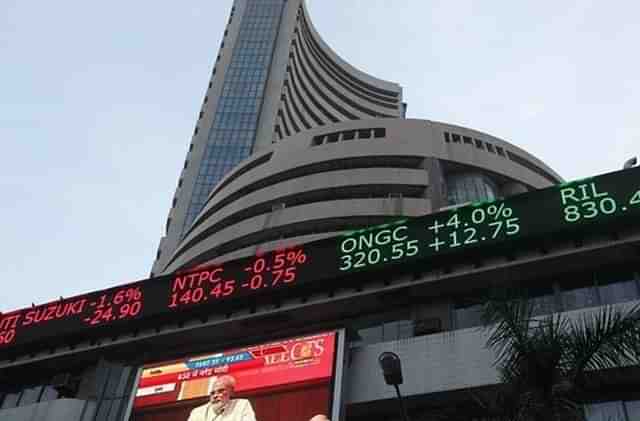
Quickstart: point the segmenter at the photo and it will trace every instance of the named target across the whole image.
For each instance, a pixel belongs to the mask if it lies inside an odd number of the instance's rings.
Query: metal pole
[[[396,390],[399,402],[400,402],[401,409],[404,421],[410,421],[407,412],[404,401],[399,388],[399,385],[395,384],[394,386]]]

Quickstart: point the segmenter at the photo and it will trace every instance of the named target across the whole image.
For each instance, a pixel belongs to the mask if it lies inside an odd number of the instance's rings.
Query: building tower
[[[209,83],[166,225],[166,233],[161,241],[153,272],[161,270],[203,206],[208,195],[221,178],[249,155],[264,150],[277,141],[296,133],[313,128],[343,121],[373,118],[399,118],[403,115],[402,90],[398,85],[377,79],[359,71],[343,61],[325,45],[311,24],[302,0],[235,0]]]
[[[152,271],[154,275],[188,267],[246,255],[296,242],[301,243],[333,235],[345,230],[383,222],[401,215],[416,216],[448,206],[475,200],[502,197],[555,184],[561,178],[537,158],[508,143],[478,131],[430,121],[405,119],[406,104],[402,103],[402,89],[398,84],[381,80],[355,69],[331,50],[315,30],[303,0],[235,0],[230,17],[175,194]]]

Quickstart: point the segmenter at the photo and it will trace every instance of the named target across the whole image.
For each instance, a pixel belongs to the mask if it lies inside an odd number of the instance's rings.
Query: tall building
[[[361,72],[344,62],[326,46],[313,27],[302,1],[260,0],[236,0],[233,5],[185,163],[166,225],[166,235],[161,241],[153,272],[162,271],[180,241],[185,235],[202,209],[209,194],[215,186],[232,168],[252,154],[267,150],[275,143],[299,132],[344,121],[377,118],[400,118],[403,112],[402,89],[396,84],[382,81]]]
[[[420,215],[446,206],[482,198],[493,198],[553,185],[561,178],[545,164],[514,145],[475,130],[431,121],[404,119],[406,106],[402,101],[402,89],[398,84],[378,79],[351,66],[330,49],[314,27],[303,0],[235,0],[166,223],[166,233],[161,240],[151,274],[165,273],[187,266],[268,250],[287,241],[301,243],[350,229],[378,223],[399,215]]]
[[[404,374],[402,389],[411,420],[431,420],[453,412],[456,420],[495,420],[474,399],[501,386],[480,316],[487,289],[526,289],[537,306],[537,315],[563,313],[574,319],[609,304],[622,309],[640,304],[640,167],[565,184],[546,164],[513,144],[477,130],[441,122],[406,118],[401,86],[363,74],[334,53],[315,30],[303,0],[236,0],[184,165],[150,279],[0,314],[0,421],[187,421],[192,410],[217,416],[235,408],[217,401],[221,384],[227,393],[234,384],[246,414],[255,411],[257,421],[306,421],[321,413],[336,421],[385,421],[402,419],[394,389],[385,383],[378,361],[383,352],[393,351],[401,358]],[[640,375],[636,366],[589,373],[586,394],[579,396],[590,421],[640,419]]]

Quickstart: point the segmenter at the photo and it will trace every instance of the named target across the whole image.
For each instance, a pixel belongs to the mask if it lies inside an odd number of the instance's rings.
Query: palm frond
[[[582,374],[586,371],[618,367],[630,364],[637,364],[640,359],[640,305],[637,305],[626,311],[620,310],[615,307],[607,306],[598,311],[584,313],[578,320],[570,322],[567,349],[567,356],[571,363],[571,370],[574,379],[581,380]]]
[[[496,364],[506,363],[509,366],[513,364],[518,355],[525,351],[528,347],[529,337],[529,327],[532,316],[532,308],[527,300],[523,298],[516,298],[506,296],[487,301],[483,306],[482,317],[486,328],[490,330],[490,336],[487,342],[487,346],[494,349],[497,353]]]

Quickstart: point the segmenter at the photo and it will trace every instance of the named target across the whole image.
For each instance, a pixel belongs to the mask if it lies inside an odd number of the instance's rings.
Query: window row
[[[489,142],[467,136],[445,131],[443,134],[445,143],[459,143],[473,145],[478,149],[485,150],[490,153],[495,154],[512,161],[519,165],[524,167],[553,183],[556,184],[560,181],[553,175],[544,169],[515,153],[511,151],[507,150],[500,146],[495,145]]]
[[[585,405],[585,411],[586,421],[635,421],[640,420],[640,400],[634,400],[632,401],[613,401],[597,403]]]
[[[230,122],[237,122],[239,123],[244,122],[254,122],[257,118],[257,113],[249,112],[244,113],[238,112],[216,112],[216,118],[215,123]]]
[[[219,111],[226,113],[258,113],[260,109],[260,104],[243,104],[241,105],[227,105],[219,107]]]
[[[247,97],[261,97],[264,89],[264,83],[251,83],[253,84],[245,83],[232,83],[224,86],[222,94],[226,96]]]
[[[336,132],[314,136],[311,143],[311,146],[317,146],[329,143],[336,143],[342,141],[377,138],[386,138],[386,128],[365,128],[367,129],[345,130],[347,131]]]
[[[505,158],[505,152],[502,147],[496,146],[489,142],[483,141],[479,139],[457,134],[456,133],[444,132],[444,139],[445,143],[462,143],[471,145],[475,145],[475,147],[482,150],[486,150],[491,153],[495,153]]]
[[[638,274],[630,271],[605,271],[597,273],[570,273],[559,276],[554,280],[549,280],[537,283],[542,286],[527,291],[534,315],[540,315],[604,305],[615,304],[640,299],[640,288]],[[482,325],[482,296],[468,297],[457,300],[454,306],[454,324],[456,329],[468,328]]]
[[[225,82],[230,83],[239,84],[237,83],[246,84],[264,83],[265,79],[265,75],[253,75],[239,74],[233,75],[227,74],[225,78]],[[236,73],[241,73],[240,71]],[[243,72],[246,73],[248,72]]]
[[[255,133],[255,130],[239,130],[229,129],[227,130],[217,130],[211,133],[209,139],[211,140],[215,140],[217,144],[224,144],[224,141],[239,140],[244,140],[243,144],[244,143],[251,144]],[[234,144],[238,144],[235,141]]]
[[[217,143],[216,145],[213,145],[205,151],[205,159],[218,159],[219,156],[225,156],[229,155],[236,156],[242,156],[250,152],[251,148],[250,145],[243,145],[242,143],[224,144]]]
[[[250,31],[244,31],[239,33],[238,42],[253,40],[258,38],[270,41],[273,41],[275,38],[275,31],[270,27],[266,28],[260,29],[253,29]]]
[[[245,158],[241,155],[236,155],[234,156],[230,155],[221,159],[209,160],[203,165],[201,167],[199,175],[206,176],[210,176],[218,173],[222,171],[221,167],[232,167],[238,162]],[[214,179],[209,181],[215,181]]]
[[[251,129],[255,127],[255,121],[235,121],[230,120],[226,121],[221,121],[217,123],[215,127],[221,129],[229,129],[233,128],[244,129]]]
[[[222,97],[219,102],[219,107],[232,106],[232,107],[239,106],[250,106],[259,105],[259,101],[254,98],[242,98],[226,97]]]

